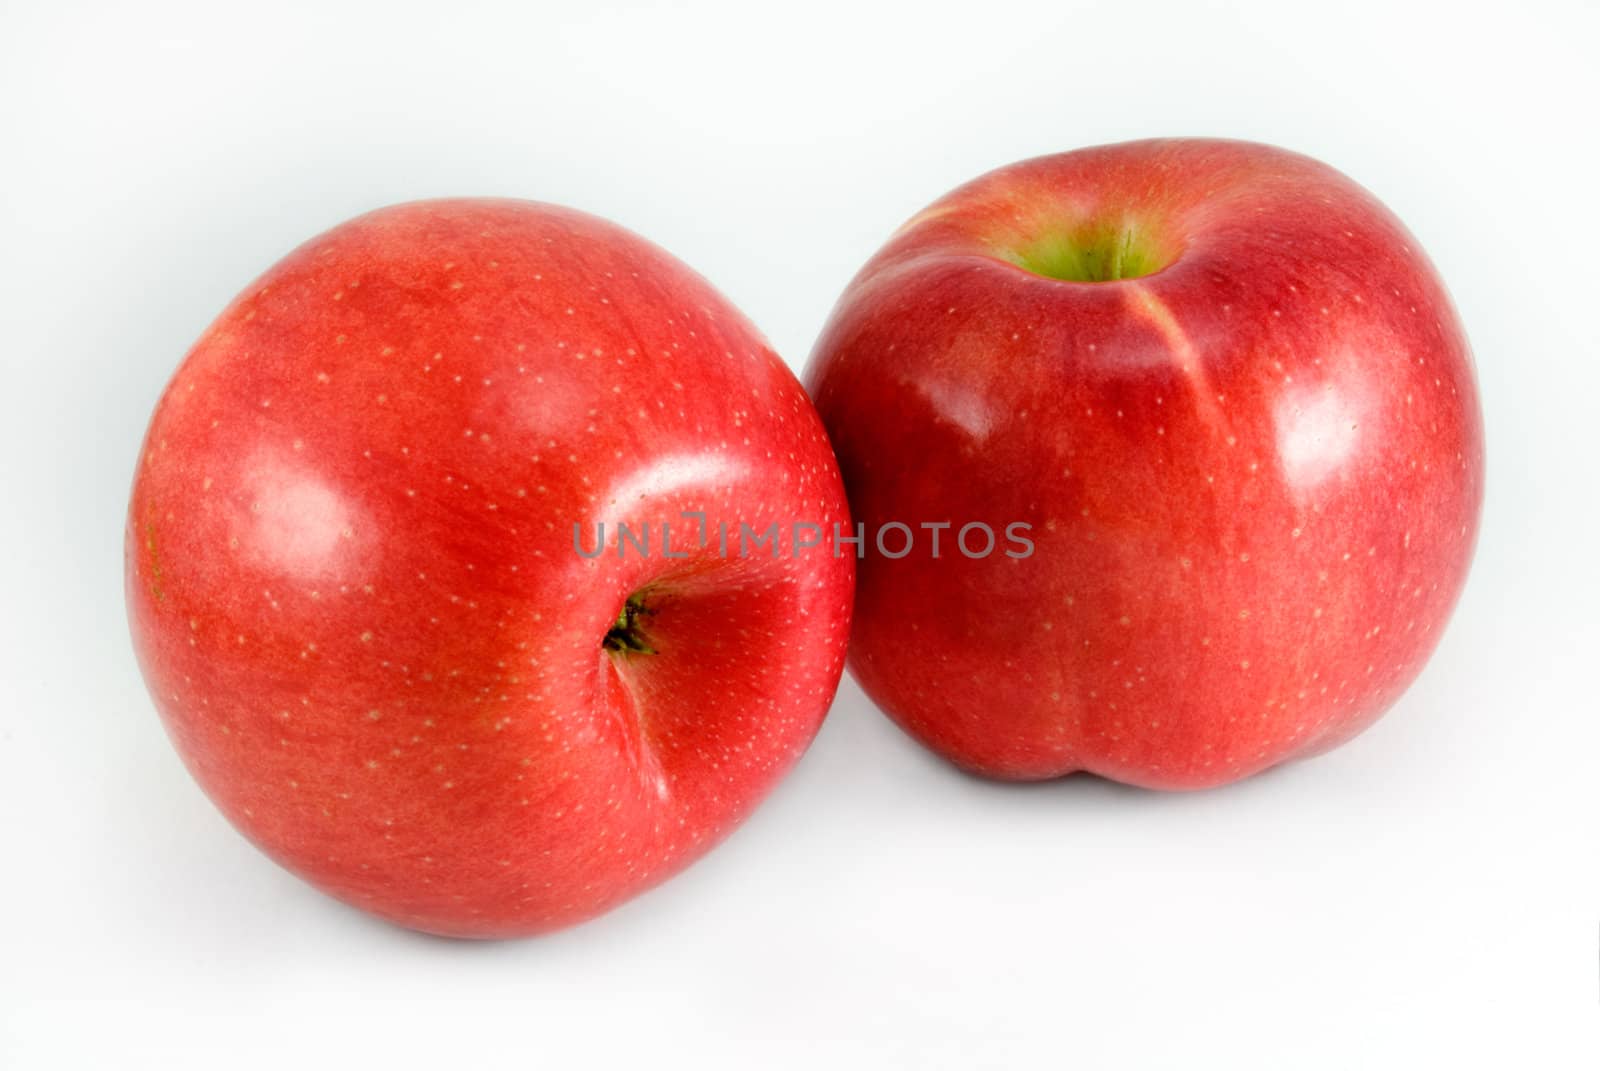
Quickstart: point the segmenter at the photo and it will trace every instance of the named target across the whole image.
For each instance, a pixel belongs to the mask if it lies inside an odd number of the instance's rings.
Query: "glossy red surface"
[[[995,171],[945,197],[905,225],[847,288],[818,342],[806,377],[832,437],[858,521],[1031,523],[1037,551],[1031,558],[932,556],[927,542],[899,562],[872,555],[860,564],[851,667],[868,694],[911,734],[963,767],[998,778],[1039,779],[1084,770],[1138,785],[1173,789],[1217,785],[1341,743],[1376,719],[1421,671],[1461,590],[1473,549],[1484,481],[1482,428],[1469,349],[1440,279],[1402,225],[1367,192],[1325,165],[1278,149],[1234,142],[1179,140],[1123,144],[1033,160]],[[1008,255],[1044,233],[1090,220],[1133,229],[1172,261],[1144,278],[1071,283],[1024,271]]]
[[[127,526],[127,602],[140,663],[173,741],[200,784],[233,823],[279,862],[337,897],[406,926],[457,936],[534,934],[589,917],[678,871],[731,831],[802,753],[824,717],[843,667],[854,562],[823,553],[723,557],[678,511],[704,510],[710,523],[848,523],[842,485],[819,420],[797,381],[749,324],[701,279],[656,247],[608,223],[568,210],[516,201],[434,201],[380,210],[333,229],[290,254],[233,302],[188,355],[157,406],[140,461]],[[674,557],[575,553],[573,523],[591,548],[597,521],[673,526]],[[653,653],[608,651],[602,644],[631,594],[644,600],[640,629]]]

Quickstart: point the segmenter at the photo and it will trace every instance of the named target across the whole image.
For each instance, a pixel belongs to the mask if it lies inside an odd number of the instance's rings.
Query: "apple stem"
[[[646,607],[640,595],[635,594],[628,597],[613,626],[607,633],[602,644],[604,648],[613,652],[653,654],[657,651],[646,642],[640,627],[642,618],[655,612]]]

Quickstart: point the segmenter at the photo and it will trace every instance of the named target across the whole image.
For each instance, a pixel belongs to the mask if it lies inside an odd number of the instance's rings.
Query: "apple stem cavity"
[[[620,654],[655,654],[656,650],[647,643],[641,627],[641,618],[655,613],[645,605],[640,593],[629,596],[612,627],[608,631],[602,642],[604,649]]]
[[[1033,274],[1061,281],[1079,283],[1099,283],[1133,279],[1153,274],[1166,267],[1176,259],[1175,254],[1155,239],[1150,228],[1124,218],[1111,225],[1093,222],[1070,229],[1049,229],[1036,237],[999,252],[1002,258]]]

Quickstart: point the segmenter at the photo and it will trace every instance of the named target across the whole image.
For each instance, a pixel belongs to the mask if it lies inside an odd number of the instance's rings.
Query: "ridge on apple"
[[[855,559],[826,553],[728,558],[688,539],[671,555],[580,557],[570,546],[575,524],[629,522],[658,529],[689,511],[716,522],[849,522],[840,476],[819,420],[798,382],[745,318],[686,266],[628,231],[579,212],[534,202],[460,199],[399,204],[349,221],[294,250],[231,303],[186,357],[159,401],[142,448],[126,523],[126,597],[138,660],[169,734],[189,769],[230,822],[278,862],[332,896],[403,926],[456,937],[538,934],[592,917],[676,873],[729,834],[792,765],[818,730],[843,669]]]
[[[839,457],[854,517],[871,527],[891,518],[1031,523],[1037,550],[1028,560],[866,556],[859,566],[850,669],[872,700],[916,739],[967,770],[999,779],[1046,779],[1081,771],[1160,790],[1214,787],[1342,744],[1381,716],[1417,676],[1439,639],[1469,571],[1483,495],[1483,428],[1469,346],[1441,280],[1413,237],[1370,193],[1323,163],[1269,145],[1171,138],[1104,146],[1020,162],[969,182],[909,220],[849,283],[816,344],[805,377]]]

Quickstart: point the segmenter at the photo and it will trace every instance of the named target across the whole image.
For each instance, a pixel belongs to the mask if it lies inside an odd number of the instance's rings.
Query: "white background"
[[[444,3],[79,4],[0,0],[0,655],[0,1068],[42,1067],[960,1067],[1595,1067],[1600,868],[1600,714],[1595,699],[1597,288],[1595,6],[1522,2],[1486,22],[1473,4],[1049,2],[568,5]],[[1227,135],[1279,143],[1330,161],[1379,194],[1414,230],[1452,288],[1477,353],[1489,435],[1489,493],[1475,574],[1440,650],[1419,682],[1380,725],[1336,754],[1200,796],[1152,795],[1090,780],[1011,788],[963,778],[903,738],[847,681],[815,748],[748,825],[691,872],[599,921],[543,940],[485,945],[424,939],[366,919],[306,888],[234,835],[193,785],[164,738],[129,651],[121,600],[121,520],[140,435],[164,381],[192,340],[236,291],[300,240],[371,206],[430,195],[498,194],[564,202],[618,220],[676,252],[739,303],[797,368],[845,280],[901,220],[955,184],[1017,157],[1160,133]]]

